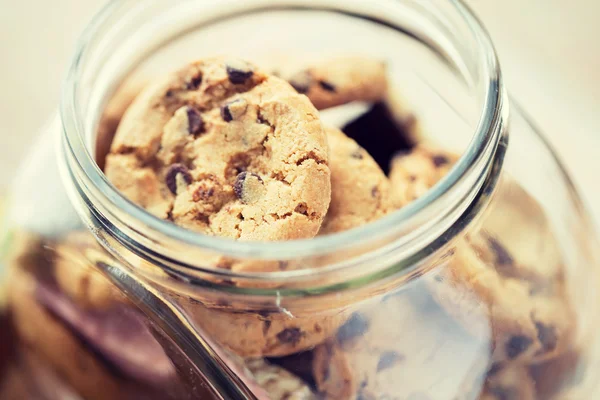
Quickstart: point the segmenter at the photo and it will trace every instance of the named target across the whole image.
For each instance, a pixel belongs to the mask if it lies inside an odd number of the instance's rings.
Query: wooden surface
[[[525,107],[548,136],[600,222],[600,191],[597,177],[600,172],[600,117],[600,25],[596,22],[600,11],[600,0],[502,0],[469,0],[467,1],[484,22],[495,41],[510,91]],[[0,84],[3,94],[0,98],[0,187],[5,186],[40,126],[57,106],[60,88],[77,35],[105,0],[20,0],[0,0]]]

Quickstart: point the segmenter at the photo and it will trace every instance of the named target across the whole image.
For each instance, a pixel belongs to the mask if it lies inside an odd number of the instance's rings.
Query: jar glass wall
[[[92,399],[127,398],[274,398],[523,399],[590,398],[596,378],[597,342],[594,335],[598,312],[597,240],[580,201],[552,152],[514,104],[508,124],[508,106],[494,52],[484,31],[461,3],[452,1],[223,1],[219,2],[113,1],[94,21],[83,38],[64,91],[60,115],[50,123],[20,173],[9,198],[5,247],[7,336],[18,345],[1,367],[0,395],[26,390],[41,398],[65,398],[66,393]],[[350,53],[386,61],[390,84],[389,97],[381,104],[354,103],[320,113],[324,123],[342,127],[372,109],[384,109],[409,142],[425,140],[443,149],[441,154],[462,154],[451,170],[424,195],[385,218],[355,230],[311,239],[271,243],[246,243],[196,234],[155,218],[125,199],[102,174],[104,157],[123,112],[144,84],[194,59],[220,54],[239,56],[276,70],[287,62]],[[361,145],[369,151],[382,138],[371,129]],[[260,272],[266,264],[280,266],[281,272]]]

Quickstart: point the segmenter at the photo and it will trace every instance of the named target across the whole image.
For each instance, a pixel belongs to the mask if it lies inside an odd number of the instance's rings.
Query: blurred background
[[[509,90],[525,108],[545,133],[569,171],[595,216],[600,223],[600,190],[597,177],[600,172],[600,76],[600,26],[597,22],[600,11],[600,0],[465,0],[483,20],[495,42]],[[78,35],[92,16],[107,0],[0,0],[0,88],[4,94],[0,98],[0,191],[6,187],[14,170],[40,127],[57,106],[61,85]]]

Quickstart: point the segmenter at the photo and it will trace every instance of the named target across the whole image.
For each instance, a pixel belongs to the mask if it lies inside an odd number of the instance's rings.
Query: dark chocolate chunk
[[[495,260],[497,264],[502,265],[514,265],[514,260],[510,253],[506,249],[503,245],[494,238],[488,235],[487,239],[490,246],[495,255]]]
[[[188,132],[191,134],[198,134],[204,130],[204,122],[201,115],[200,115],[199,111],[191,107],[187,107],[188,127]]]
[[[172,164],[166,174],[166,184],[169,189],[173,194],[177,194],[177,176],[181,175],[184,181],[189,185],[192,181],[192,177],[188,169],[182,164]]]
[[[378,372],[391,367],[400,361],[404,360],[404,356],[394,351],[385,351],[380,357],[377,367]]]
[[[520,400],[519,394],[517,389],[509,387],[497,386],[498,387],[493,387],[489,389],[489,393],[497,400]]]
[[[294,345],[298,343],[302,337],[303,334],[300,328],[287,328],[280,332],[276,335],[277,339],[282,343],[286,343]]]
[[[263,182],[262,178],[258,175],[254,173],[245,171],[243,171],[237,175],[236,180],[233,187],[235,195],[240,199],[243,199],[244,195],[245,180],[246,180],[249,175],[255,177],[261,182]]]
[[[369,327],[369,321],[361,313],[356,312],[351,315],[351,317],[339,328],[336,336],[338,341],[342,344],[363,335],[368,331]]]
[[[299,93],[304,94],[308,92],[313,81],[312,75],[307,71],[302,71],[297,73],[289,79],[289,82],[295,90]]]
[[[198,89],[202,81],[202,76],[203,75],[199,74],[194,77],[188,82],[186,84],[186,89],[191,90],[193,90]]]
[[[287,261],[278,261],[278,266],[280,270],[286,270],[288,268],[289,264],[289,262]]]
[[[254,72],[252,68],[247,64],[241,61],[232,61],[226,64],[226,69],[230,82],[234,84],[242,84],[252,77]]]
[[[357,142],[364,150],[372,156],[386,174],[389,173],[389,164],[394,155],[400,151],[407,151],[415,146],[410,140],[407,132],[404,127],[396,122],[392,113],[385,103],[380,102],[373,105],[370,110],[345,126],[341,130]]]
[[[446,165],[450,163],[450,161],[447,156],[443,155],[434,155],[432,159],[432,161],[436,168]]]
[[[507,343],[506,342],[505,348],[507,355],[511,360],[517,357],[529,348],[533,344],[533,340],[527,336],[521,335],[516,335],[511,337]]]
[[[229,122],[233,120],[233,117],[229,108],[229,102],[221,107],[221,116],[225,122]]]
[[[376,186],[374,186],[371,191],[371,195],[373,198],[377,198],[379,196],[380,192],[378,187]]]
[[[543,347],[544,351],[548,352],[554,350],[557,345],[558,339],[555,327],[544,324],[540,322],[535,322],[536,329],[538,334],[538,338],[541,343]]]
[[[332,84],[326,81],[321,80],[318,82],[321,88],[327,91],[331,92],[335,92],[336,90],[335,86]]]
[[[490,377],[494,375],[501,370],[502,370],[503,366],[502,364],[497,362],[497,363],[492,364],[487,373],[488,376]]]

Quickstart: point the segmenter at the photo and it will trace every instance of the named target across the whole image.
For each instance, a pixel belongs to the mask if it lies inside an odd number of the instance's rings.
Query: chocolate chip
[[[542,345],[544,350],[547,352],[554,350],[557,346],[558,338],[555,327],[544,324],[540,322],[535,322],[536,329],[538,333],[538,338]]]
[[[379,196],[380,192],[378,187],[376,186],[374,186],[371,191],[371,195],[373,198],[377,198]]]
[[[269,320],[264,320],[263,323],[263,333],[265,336],[268,332],[271,326],[271,321]]]
[[[237,119],[245,113],[247,108],[247,102],[243,99],[236,99],[227,103],[222,106],[220,111],[222,119],[226,122],[230,122],[235,119]]]
[[[256,174],[251,172],[243,171],[237,175],[233,188],[235,194],[239,199],[243,200],[247,197],[246,190],[246,180],[250,177],[256,178],[259,182],[263,182],[262,178]]]
[[[312,83],[313,79],[311,74],[307,71],[302,71],[297,73],[289,79],[289,82],[295,90],[299,93],[304,94],[308,92]]]
[[[350,156],[355,159],[359,159],[359,160],[364,158],[363,153],[363,151],[361,147],[359,147],[351,153]]]
[[[286,270],[288,268],[289,264],[289,262],[287,261],[278,261],[278,266],[280,270]]]
[[[194,77],[189,81],[186,84],[186,89],[191,90],[193,90],[198,89],[202,81],[202,76],[203,75],[199,74],[198,75]]]
[[[450,163],[450,161],[447,156],[443,155],[435,155],[432,157],[432,161],[436,168],[438,168],[445,165]]]
[[[500,371],[503,367],[503,365],[502,364],[497,362],[497,363],[492,364],[487,373],[488,376],[490,377],[494,375]]]
[[[303,334],[300,328],[287,328],[280,332],[276,335],[277,339],[282,343],[290,344],[295,345],[299,342],[303,335]]]
[[[204,130],[204,122],[201,115],[200,115],[199,111],[191,107],[187,107],[188,127],[188,132],[191,134],[198,134]]]
[[[394,351],[386,351],[381,355],[377,365],[377,370],[378,372],[391,367],[395,364],[403,360],[404,360],[404,356]]]
[[[514,259],[502,244],[498,242],[494,237],[488,236],[487,239],[490,246],[495,255],[496,263],[500,265],[514,265]]]
[[[364,335],[368,330],[369,326],[369,321],[361,314],[356,312],[351,315],[351,317],[339,328],[336,336],[338,341],[342,344],[360,336]]]
[[[170,89],[165,93],[165,97],[169,98],[173,96],[174,95],[174,91]]]
[[[233,117],[229,108],[229,104],[226,104],[222,106],[221,111],[221,116],[225,122],[229,122],[233,120]]]
[[[320,87],[326,91],[333,92],[337,91],[336,90],[336,87],[332,84],[326,81],[321,80],[317,83],[319,83]]]
[[[173,194],[177,194],[177,186],[178,188],[177,176],[181,176],[185,183],[189,185],[192,181],[192,177],[188,169],[182,164],[172,164],[169,168],[166,174],[165,181],[168,188]]]
[[[242,84],[252,77],[254,72],[251,66],[242,61],[236,61],[231,61],[226,64],[226,69],[230,82],[234,84]]]
[[[507,343],[506,342],[505,348],[507,355],[511,360],[517,357],[525,351],[532,345],[533,341],[532,339],[526,336],[520,335],[516,335],[511,337]]]
[[[498,400],[521,400],[517,389],[509,387],[497,386],[498,387],[493,387],[489,389],[489,393],[493,396]]]

